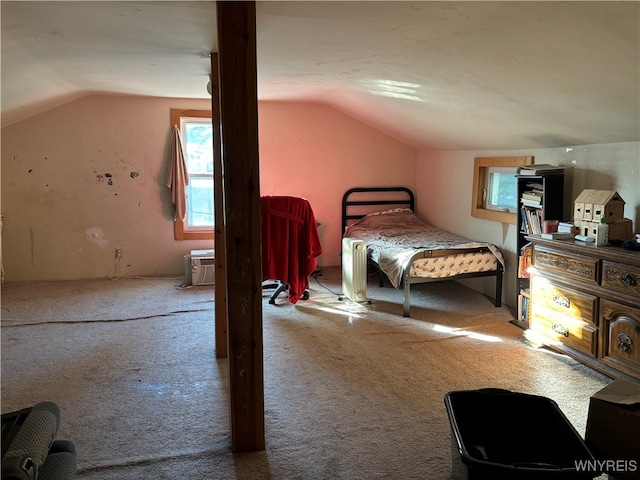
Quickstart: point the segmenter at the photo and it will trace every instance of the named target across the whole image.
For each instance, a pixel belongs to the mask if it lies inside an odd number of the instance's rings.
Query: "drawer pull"
[[[633,340],[625,333],[621,333],[617,335],[618,345],[618,349],[622,351],[623,352],[629,352],[631,349],[633,342]]]
[[[626,275],[620,277],[620,280],[622,284],[628,287],[631,286],[635,286],[637,285],[637,281],[635,277],[631,274],[627,273]]]
[[[556,333],[563,336],[568,337],[569,335],[569,329],[560,324],[554,323],[552,323],[552,330]]]
[[[565,296],[558,294],[553,294],[552,298],[553,302],[562,307],[566,308],[570,308],[570,299]]]

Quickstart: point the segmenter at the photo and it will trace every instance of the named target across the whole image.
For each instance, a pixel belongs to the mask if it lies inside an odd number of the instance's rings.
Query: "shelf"
[[[518,270],[516,274],[516,290],[518,297],[518,306],[520,307],[522,290],[528,289],[530,284],[529,276],[523,274],[525,269],[530,265],[524,265],[522,255],[528,253],[524,248],[531,241],[527,238],[535,232],[527,225],[532,225],[534,220],[536,224],[536,229],[543,230],[542,226],[545,220],[553,220],[564,221],[564,172],[548,174],[517,176],[517,196],[518,200],[517,219],[517,225],[518,229],[516,251],[518,259]],[[540,199],[540,206],[530,206],[522,204],[523,195],[536,196]],[[516,321],[517,325],[527,324],[523,321]],[[529,218],[525,218],[529,211]]]

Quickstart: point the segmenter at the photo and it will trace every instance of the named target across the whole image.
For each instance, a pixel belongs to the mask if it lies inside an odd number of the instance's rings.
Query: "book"
[[[551,233],[542,233],[541,232],[540,237],[546,239],[573,239],[575,235],[573,233],[567,232],[553,232]]]
[[[525,198],[521,198],[521,204],[528,207],[539,207],[541,206],[541,202],[538,198],[538,200],[533,200]]]
[[[531,243],[528,243],[521,248],[520,253],[518,260],[518,278],[530,278],[530,274],[528,270],[531,266],[532,254],[532,247]]]
[[[521,221],[522,219],[521,231],[527,233],[531,233],[530,226],[529,228],[528,220],[526,212],[526,209],[523,207],[521,207]]]
[[[573,224],[570,222],[559,222],[557,231],[560,233],[573,233]]]
[[[519,306],[520,314],[519,320],[523,322],[528,322],[530,317],[529,313],[529,309],[530,297],[527,295],[521,293],[518,298],[519,302]]]
[[[533,208],[524,208],[524,212],[526,216],[527,233],[536,235],[540,234],[542,230],[541,226],[539,213],[537,209]]]
[[[522,198],[540,202],[542,197],[542,193],[528,192],[523,192],[522,194]]]
[[[538,210],[531,210],[532,224],[533,233],[537,235],[539,235],[542,231],[542,223],[540,213]]]
[[[524,165],[517,167],[517,175],[537,175],[545,173],[555,173],[564,171],[565,167],[561,166],[554,165],[548,164],[535,164],[531,165]]]

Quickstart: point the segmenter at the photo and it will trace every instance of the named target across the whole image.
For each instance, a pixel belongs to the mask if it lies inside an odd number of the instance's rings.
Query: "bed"
[[[369,263],[376,267],[380,273],[380,287],[386,277],[395,288],[404,289],[403,316],[408,317],[410,313],[410,293],[411,285],[430,282],[454,280],[473,277],[495,276],[495,289],[494,306],[501,307],[502,279],[504,268],[504,258],[499,248],[492,244],[473,241],[429,225],[415,214],[415,198],[413,192],[405,187],[358,187],[348,190],[342,197],[342,227],[343,237],[356,238],[366,242]]]

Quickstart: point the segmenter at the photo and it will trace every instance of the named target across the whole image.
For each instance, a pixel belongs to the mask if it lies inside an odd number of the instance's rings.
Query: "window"
[[[516,209],[518,205],[517,192],[517,184],[515,175],[516,167],[522,165],[529,165],[533,163],[533,156],[524,156],[520,157],[475,157],[474,162],[474,173],[472,203],[472,216],[504,223],[516,224]]]
[[[187,191],[187,208],[186,229],[213,228],[214,224],[213,197],[213,146],[212,139],[213,131],[211,121],[205,121],[195,118],[182,118],[180,127],[182,134],[184,156],[190,180]]]
[[[486,177],[483,195],[484,199],[484,208],[498,211],[515,213],[518,205],[516,175],[516,167],[488,167]]]
[[[214,206],[213,151],[213,130],[210,111],[190,110],[171,110],[172,125],[178,125],[180,129],[183,145],[184,158],[190,180],[187,189],[187,214],[184,221],[178,219],[175,223],[175,238],[179,240],[214,239]]]

